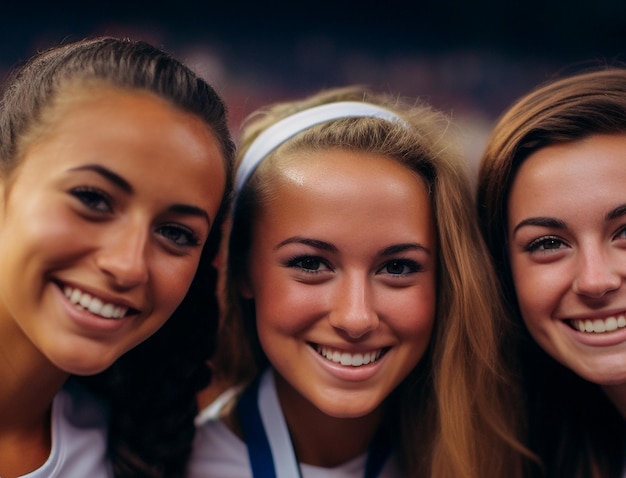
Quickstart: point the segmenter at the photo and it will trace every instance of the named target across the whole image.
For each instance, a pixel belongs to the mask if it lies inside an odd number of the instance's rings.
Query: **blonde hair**
[[[225,235],[227,264],[221,292],[225,310],[215,363],[218,373],[224,373],[237,383],[249,380],[268,363],[256,336],[253,305],[240,297],[238,284],[245,277],[252,224],[259,206],[272,194],[271,177],[274,168],[292,153],[336,149],[366,152],[392,158],[419,174],[428,186],[436,221],[439,246],[436,320],[430,346],[419,364],[393,394],[398,403],[390,418],[401,438],[401,454],[409,476],[452,478],[521,477],[523,449],[517,441],[516,398],[498,349],[501,332],[495,316],[502,313],[498,300],[496,281],[474,219],[473,203],[466,166],[449,134],[450,124],[446,116],[424,104],[411,104],[395,97],[375,94],[357,86],[324,91],[304,100],[278,104],[256,112],[246,122],[238,155],[239,162],[258,134],[282,118],[311,107],[341,101],[362,101],[385,107],[396,113],[406,123],[389,121],[373,117],[353,117],[334,120],[310,128],[287,141],[267,156],[240,192],[233,209],[230,233]]]

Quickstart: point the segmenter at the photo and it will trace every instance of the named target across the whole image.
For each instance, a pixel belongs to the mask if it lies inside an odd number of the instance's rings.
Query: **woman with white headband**
[[[501,313],[495,280],[473,217],[472,200],[464,165],[448,136],[449,124],[445,116],[427,107],[353,87],[324,91],[304,100],[275,105],[252,114],[243,129],[229,232],[225,233],[222,301],[224,312],[218,353],[213,363],[216,379],[234,385],[225,404],[210,417],[200,421],[190,468],[190,477],[362,478],[419,477],[456,478],[521,477],[525,455],[517,440],[516,394],[509,384],[504,358],[497,349],[493,315]]]

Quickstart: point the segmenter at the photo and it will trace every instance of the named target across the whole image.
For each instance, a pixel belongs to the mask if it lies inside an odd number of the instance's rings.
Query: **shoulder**
[[[107,452],[108,409],[102,400],[94,395],[77,383],[70,379],[54,399],[52,414],[52,450],[49,458],[41,468],[27,475],[28,478],[62,478],[72,476],[83,476],[93,478],[113,478]]]

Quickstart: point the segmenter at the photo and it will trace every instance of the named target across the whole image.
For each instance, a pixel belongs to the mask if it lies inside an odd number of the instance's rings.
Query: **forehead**
[[[79,85],[76,90],[68,91],[64,89],[42,113],[40,124],[29,136],[35,141],[60,142],[70,145],[86,142],[105,144],[110,148],[127,147],[145,142],[147,136],[151,134],[156,149],[159,143],[187,142],[191,148],[197,148],[198,141],[215,142],[211,128],[200,117],[177,108],[166,100],[146,91],[117,88],[100,83],[96,85]]]
[[[88,164],[96,164],[109,168],[136,186],[158,186],[164,197],[169,193],[186,197],[194,203],[212,204],[216,193],[224,190],[226,170],[221,149],[211,130],[199,117],[176,108],[166,101],[147,92],[105,88],[93,96],[79,94],[67,100],[62,99],[52,108],[31,142],[24,149],[19,176],[25,180],[24,172],[31,171],[30,180],[39,180],[44,173],[51,177]]]
[[[623,201],[625,194],[623,185],[626,180],[626,135],[596,135],[575,142],[553,145],[543,148],[530,155],[521,165],[513,182],[509,199],[509,213],[514,215],[531,214],[564,214],[570,212],[610,207],[613,203]]]
[[[315,228],[330,235],[349,224],[353,235],[364,234],[369,231],[386,229],[390,231],[412,233],[418,228],[424,229],[429,236],[434,230],[433,208],[425,182],[418,174],[396,161],[383,156],[336,150],[311,152],[281,163],[272,174],[272,178],[266,182],[266,192],[257,222],[265,225],[294,232],[298,228],[308,228],[313,232]]]
[[[137,108],[143,103],[150,102],[149,97],[155,102],[169,104],[165,100],[145,91],[127,89],[114,86],[101,79],[79,79],[65,81],[56,91],[51,94],[41,107],[41,110],[37,116],[32,118],[26,129],[17,137],[17,149],[19,158],[23,157],[24,151],[33,143],[44,139],[48,136],[58,134],[58,130],[69,124],[76,124],[88,119],[94,127],[105,120],[98,121],[98,113],[104,111],[113,112],[117,109]],[[77,121],[72,118],[84,116]],[[92,111],[97,111],[94,115]]]
[[[271,167],[274,180],[287,184],[302,185],[306,183],[312,186],[321,187],[339,182],[343,188],[374,182],[380,185],[391,185],[395,181],[405,181],[412,184],[416,187],[425,186],[425,181],[423,177],[408,166],[393,158],[379,154],[360,151],[345,150],[336,148],[322,150],[308,151],[284,155],[275,160]]]

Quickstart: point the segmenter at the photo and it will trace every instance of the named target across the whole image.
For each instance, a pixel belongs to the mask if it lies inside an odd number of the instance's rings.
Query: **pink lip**
[[[383,354],[377,361],[364,365],[356,367],[350,366],[346,366],[330,361],[322,356],[311,346],[308,346],[309,351],[313,356],[316,361],[323,370],[338,380],[350,382],[359,382],[367,380],[376,375],[380,370],[386,358],[386,354]]]
[[[610,310],[603,310],[600,312],[591,313],[591,312],[568,314],[559,314],[560,318],[567,320],[586,320],[605,319],[613,316],[615,317],[626,314],[626,309],[622,308],[617,308]]]
[[[127,326],[128,322],[133,316],[126,315],[124,318],[118,319],[106,318],[90,313],[88,310],[77,307],[68,300],[61,289],[54,287],[55,293],[64,312],[77,327],[84,330],[101,333],[115,333]]]

